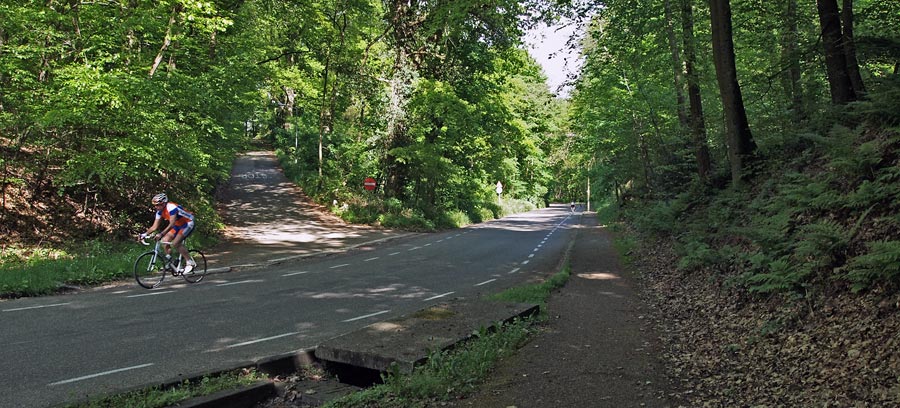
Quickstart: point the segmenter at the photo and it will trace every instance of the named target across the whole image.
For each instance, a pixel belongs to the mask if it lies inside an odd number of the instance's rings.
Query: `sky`
[[[574,25],[549,27],[543,25],[527,33],[524,39],[529,53],[542,67],[545,74],[548,78],[548,87],[551,92],[557,93],[557,88],[565,81],[567,74],[577,72],[578,65],[577,54],[565,51],[565,43],[574,30]],[[558,92],[559,97],[565,98],[569,97],[570,89],[564,88]]]

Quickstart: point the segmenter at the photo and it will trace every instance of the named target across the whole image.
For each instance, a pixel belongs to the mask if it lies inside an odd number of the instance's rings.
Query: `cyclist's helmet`
[[[165,193],[159,193],[152,198],[152,204],[155,205],[168,202],[168,199]]]

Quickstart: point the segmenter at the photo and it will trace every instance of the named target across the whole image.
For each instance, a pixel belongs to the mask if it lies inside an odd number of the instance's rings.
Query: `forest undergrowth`
[[[645,298],[652,307],[667,353],[664,357],[672,377],[681,383],[681,397],[695,406],[900,406],[900,237],[900,121],[895,111],[875,101],[854,106],[848,115],[821,134],[803,134],[783,146],[781,154],[757,166],[756,174],[742,186],[720,190],[700,185],[674,199],[626,206],[623,210],[626,228],[642,244],[631,250],[634,268],[642,272]]]

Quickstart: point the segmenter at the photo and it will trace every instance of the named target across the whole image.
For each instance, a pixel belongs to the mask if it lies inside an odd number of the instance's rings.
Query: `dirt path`
[[[230,267],[253,264],[259,264],[274,260],[339,250],[371,242],[402,235],[394,231],[365,226],[348,224],[314,203],[305,196],[299,187],[285,177],[274,154],[270,151],[254,151],[245,153],[236,159],[228,185],[221,195],[219,211],[226,225],[224,242],[206,251],[210,268]]]
[[[667,407],[674,405],[668,398],[669,384],[659,358],[660,353],[646,306],[640,300],[631,277],[625,272],[612,245],[610,233],[602,226],[597,225],[596,213],[585,213],[570,257],[571,275],[569,282],[548,300],[549,321],[543,325],[543,331],[510,358],[501,362],[476,394],[452,403],[456,407],[502,407],[529,408],[562,407]]]

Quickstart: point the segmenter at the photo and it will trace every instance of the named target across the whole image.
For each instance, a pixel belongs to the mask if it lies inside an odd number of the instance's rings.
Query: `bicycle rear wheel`
[[[134,265],[134,277],[138,284],[144,288],[151,289],[159,285],[165,277],[165,262],[161,257],[155,256],[155,252],[151,251],[145,253],[138,257]]]
[[[203,279],[207,271],[207,265],[205,255],[200,251],[196,249],[190,249],[189,252],[191,257],[197,265],[191,272],[182,274],[183,278],[187,281],[191,283],[196,283]]]

